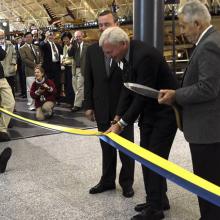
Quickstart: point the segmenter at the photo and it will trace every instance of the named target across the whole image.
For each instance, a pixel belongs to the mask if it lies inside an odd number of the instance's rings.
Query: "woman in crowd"
[[[35,81],[32,85],[30,94],[33,99],[35,100],[36,114],[36,119],[42,121],[40,120],[45,120],[46,118],[50,118],[53,114],[53,110],[55,103],[55,98],[56,90],[54,82],[52,80],[46,79],[44,70],[41,66],[37,66],[36,68],[35,66]]]

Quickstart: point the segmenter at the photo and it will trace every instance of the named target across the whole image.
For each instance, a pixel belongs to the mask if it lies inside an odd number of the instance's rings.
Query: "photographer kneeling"
[[[35,100],[36,114],[36,119],[41,121],[51,117],[53,114],[53,110],[55,103],[55,98],[56,90],[55,85],[53,81],[46,78],[44,70],[41,66],[36,66],[35,69],[35,81],[32,85],[30,93],[31,97]]]

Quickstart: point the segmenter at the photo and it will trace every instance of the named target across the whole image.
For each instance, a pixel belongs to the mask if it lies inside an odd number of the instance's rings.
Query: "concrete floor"
[[[134,198],[124,198],[117,179],[117,189],[96,195],[90,195],[88,192],[90,188],[96,184],[99,180],[101,172],[101,151],[98,139],[97,137],[86,137],[61,133],[50,135],[17,140],[4,143],[0,143],[0,152],[4,148],[10,146],[14,152],[8,164],[7,172],[0,176],[0,220],[50,220],[54,219],[61,220],[93,220],[125,220],[129,219],[137,213],[133,209],[136,204],[144,201],[145,197],[141,168],[140,164],[136,162],[135,181],[134,187],[135,193]],[[164,213],[167,220],[194,220],[199,219],[199,214],[197,200],[196,196],[179,187],[168,181],[168,196],[170,200],[171,210]],[[188,146],[183,137],[182,133],[178,132],[175,139],[170,156],[170,160],[190,170],[192,169],[191,164],[191,160]],[[135,127],[136,142],[139,143],[138,132],[138,128]],[[120,167],[120,161],[117,166]]]

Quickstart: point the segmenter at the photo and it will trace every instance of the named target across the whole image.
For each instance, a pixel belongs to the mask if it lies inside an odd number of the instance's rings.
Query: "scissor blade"
[[[155,89],[149,87],[134,83],[124,83],[124,86],[130,90],[144,96],[156,99],[158,99],[159,93],[159,91]]]

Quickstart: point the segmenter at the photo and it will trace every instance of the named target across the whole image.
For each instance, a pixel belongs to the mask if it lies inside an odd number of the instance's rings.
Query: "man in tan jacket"
[[[11,87],[14,97],[15,95],[15,85],[16,83],[15,78],[16,74],[16,70],[17,64],[16,66],[17,61],[17,57],[15,48],[11,42],[5,39],[5,31],[0,29],[0,44],[3,50],[5,50],[6,54],[5,58],[1,62],[4,71],[4,75],[8,82]]]
[[[34,74],[34,69],[36,66],[37,65],[42,64],[43,60],[42,57],[41,52],[38,46],[32,44],[33,38],[31,32],[28,32],[24,35],[26,43],[21,47],[20,47],[19,51],[23,64],[24,62],[25,68],[26,81],[27,91],[27,97],[28,101],[27,105],[29,105],[29,110],[32,111],[35,109],[34,102],[30,95],[30,90],[33,83],[35,79]]]
[[[0,63],[0,106],[5,109],[13,113],[15,102],[12,92],[12,91],[7,81],[4,76],[4,71],[1,62]],[[9,141],[10,139],[10,137],[8,133],[7,132],[8,125],[10,121],[10,117],[4,114],[0,113],[0,142]],[[0,61],[4,60],[6,55],[5,49],[4,51],[0,45]]]

